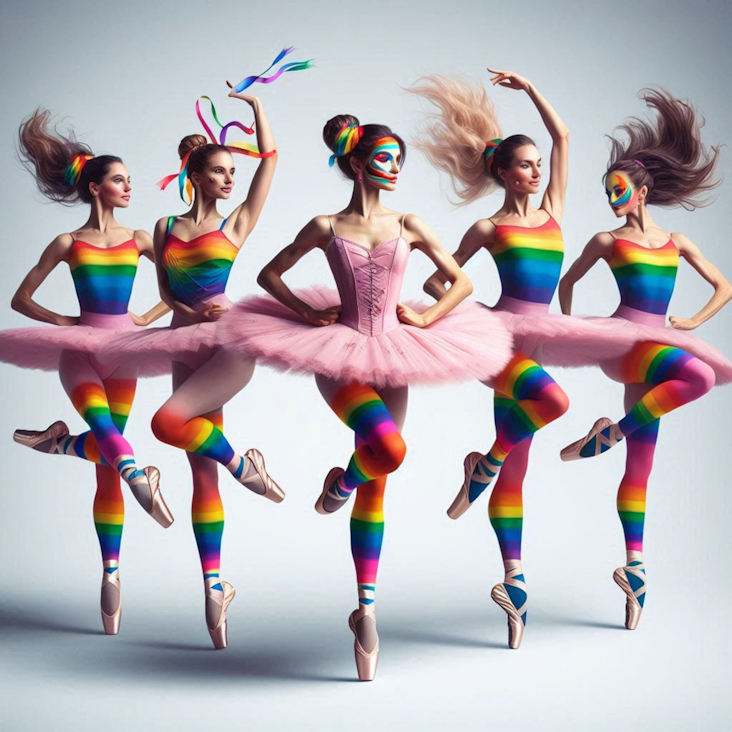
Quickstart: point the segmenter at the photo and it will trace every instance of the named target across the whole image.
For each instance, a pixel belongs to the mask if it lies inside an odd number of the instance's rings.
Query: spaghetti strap
[[[227,218],[224,218],[220,227],[219,226],[219,231],[223,231],[224,228],[228,220],[228,216]]]
[[[397,238],[403,238],[402,236],[403,232],[404,222],[408,214],[404,214],[401,219],[399,237]]]
[[[172,215],[170,216],[169,216],[167,220],[166,233],[166,238],[169,236],[172,229],[173,224],[175,220],[176,216]]]
[[[337,235],[334,229],[330,216],[326,215],[333,237],[337,237]]]
[[[614,232],[610,231],[606,232],[610,235],[614,242],[617,241],[617,237],[615,236]]]

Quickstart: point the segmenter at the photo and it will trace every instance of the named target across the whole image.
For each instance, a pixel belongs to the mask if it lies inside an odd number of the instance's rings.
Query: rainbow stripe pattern
[[[506,458],[516,445],[565,413],[568,407],[568,400],[563,390],[538,363],[519,352],[512,359],[495,381],[494,391],[507,397],[513,402],[498,426],[494,444],[486,455],[475,467],[468,492],[471,503],[481,494],[497,475]]]
[[[170,408],[162,407],[154,416],[152,422],[152,429],[156,437],[161,441],[189,452],[209,458],[227,467],[235,457],[235,452],[225,437],[221,429],[210,419],[205,416],[200,416],[187,420]]]
[[[120,472],[134,470],[133,449],[122,434],[134,397],[136,386],[136,379],[109,379],[102,384],[94,382],[84,382],[75,386],[71,394],[71,402],[90,428],[93,434],[85,433],[76,437],[67,437],[59,446],[59,451],[65,454],[73,454],[96,463],[110,465]]]
[[[663,247],[652,249],[627,240],[616,239],[610,265],[620,293],[621,305],[649,313],[665,315],[673,292],[679,263],[679,252],[673,241],[669,240]]]
[[[89,313],[118,315],[127,313],[133,284],[137,268],[139,253],[136,243],[132,240],[111,248],[102,248],[90,245],[80,240],[74,240],[70,253],[69,264],[81,311]]]
[[[171,289],[178,300],[189,306],[193,307],[214,296],[224,293],[231,270],[239,251],[220,229],[202,235],[186,242],[169,233],[162,252],[162,264],[168,276]]]
[[[216,471],[194,471],[194,488],[192,506],[192,522],[202,568],[204,579],[218,578],[220,574],[220,562],[221,546],[224,527],[224,508],[220,497]],[[219,431],[223,431],[223,414],[220,409],[215,412],[205,415],[216,427]],[[214,584],[212,589],[223,590],[221,584]]]
[[[529,452],[532,439],[530,435],[514,448],[504,461],[494,488],[490,496],[488,512],[491,524],[496,534],[503,560],[521,558],[523,515],[523,503],[522,496],[523,482],[527,469]],[[514,406],[514,400],[495,392],[494,397],[494,411],[497,433]]]
[[[519,300],[548,305],[552,299],[560,278],[564,249],[562,233],[558,224],[551,217],[540,227],[527,227],[499,224],[496,228],[491,253],[498,269],[503,295]]]
[[[626,436],[703,394],[697,394],[690,399],[687,393],[690,383],[686,378],[685,372],[696,363],[701,363],[694,356],[680,349],[660,344],[643,343],[636,346],[624,359],[622,366],[622,378],[625,383],[647,383],[656,385],[642,397],[619,423],[620,431]]]
[[[646,508],[646,497],[648,480],[650,476],[660,424],[660,420],[656,419],[638,429],[627,438],[627,446],[626,469],[617,494],[617,509],[624,533],[627,552],[643,552],[643,538]]]
[[[347,496],[357,487],[366,482],[395,471],[403,461],[406,453],[406,446],[400,432],[384,403],[374,389],[366,385],[350,384],[337,391],[330,406],[340,419],[354,431],[359,439],[359,443],[351,458],[344,474],[339,480],[336,487],[341,496]]]
[[[351,548],[356,574],[360,604],[367,605],[373,604],[375,597],[375,589],[380,556],[383,541],[384,527],[383,501],[387,478],[383,476],[361,485],[357,492],[350,523]]]

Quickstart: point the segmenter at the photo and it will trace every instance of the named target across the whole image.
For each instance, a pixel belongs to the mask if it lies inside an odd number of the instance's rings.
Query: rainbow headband
[[[282,50],[266,70],[259,75],[255,75],[247,76],[234,87],[234,91],[239,93],[255,83],[270,84],[277,80],[283,73],[308,69],[312,67],[312,59],[302,62],[291,62],[283,65],[273,74],[267,78],[265,75],[286,56],[294,50],[293,46]]]
[[[88,154],[78,153],[73,156],[66,167],[64,173],[64,182],[68,185],[73,187],[76,186],[84,166],[91,159],[95,156]]]
[[[359,125],[345,125],[337,134],[335,140],[335,150],[329,159],[329,167],[333,166],[337,157],[340,157],[351,153],[358,144],[363,134],[363,127]]]
[[[226,143],[227,132],[234,126],[247,134],[254,134],[254,127],[248,127],[237,121],[232,121],[224,125],[220,122],[213,102],[210,97],[203,95],[196,101],[195,108],[198,119],[211,140],[211,144],[224,146],[231,153],[236,153],[258,158],[266,158],[275,155],[277,151],[260,152],[256,146],[239,141]],[[193,196],[193,186],[188,174],[188,164],[192,149],[182,159],[179,172],[167,176],[160,180],[157,184],[161,190],[165,190],[170,183],[177,178],[179,186],[179,191],[181,198],[187,205],[191,204]],[[210,102],[213,119],[220,129],[217,136],[204,119],[199,103],[202,99]]]
[[[493,160],[493,156],[497,148],[503,140],[498,138],[492,140],[487,143],[483,155],[486,172],[490,172],[492,167]]]

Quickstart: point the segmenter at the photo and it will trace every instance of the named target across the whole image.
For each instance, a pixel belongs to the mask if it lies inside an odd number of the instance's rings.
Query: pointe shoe
[[[13,440],[17,443],[32,448],[48,440],[57,440],[69,434],[69,427],[62,421],[60,420],[55,422],[44,431],[20,430],[16,430],[13,435]],[[56,444],[54,443],[48,452],[55,450]]]
[[[285,493],[273,479],[269,475],[267,471],[262,453],[256,449],[250,449],[245,452],[244,457],[248,459],[256,472],[266,491],[262,495],[266,498],[276,503],[282,502],[285,497]],[[245,485],[255,479],[253,476],[247,479],[241,479],[241,483]]]
[[[560,456],[562,461],[570,461],[582,459],[586,456],[580,454],[582,449],[596,436],[605,429],[615,424],[608,418],[603,417],[597,420],[587,435],[583,438],[572,443],[561,450]],[[603,445],[609,449],[622,439],[622,434],[618,440],[619,429],[616,424],[615,429],[612,431],[609,439],[600,435],[596,441],[594,456],[601,454],[604,450],[602,449]]]
[[[322,515],[328,515],[337,511],[348,501],[350,494],[345,496],[341,496],[337,494],[328,493],[338,479],[346,472],[341,467],[335,467],[330,470],[325,479],[322,491],[316,502],[314,507],[316,512]],[[326,499],[329,499],[329,503],[333,510],[326,510],[325,505]]]
[[[639,622],[643,609],[646,590],[646,576],[643,562],[634,562],[629,565],[616,569],[613,574],[614,580],[626,595],[626,612],[625,627],[630,630],[635,630]]]
[[[453,502],[447,511],[447,515],[453,519],[457,519],[465,513],[472,504],[469,498],[470,487],[473,473],[477,464],[485,456],[481,453],[477,452],[471,452],[464,460],[464,481],[458,493]]]
[[[522,641],[527,615],[527,599],[526,586],[522,572],[518,570],[515,575],[508,574],[505,581],[494,586],[491,592],[491,598],[506,612],[508,620],[508,646],[512,649],[518,649]]]
[[[217,578],[213,578],[205,581],[206,608],[207,628],[214,646],[217,649],[225,649],[227,646],[227,623],[226,614],[228,607],[234,598],[236,593],[232,585]],[[215,606],[219,609],[215,625],[212,629],[209,623],[209,608]],[[218,591],[213,589],[216,585],[220,585],[223,590],[223,597],[220,603],[218,597]]]
[[[119,577],[119,571],[118,569],[113,572],[104,571],[101,589],[100,610],[105,634],[110,635],[116,635],[119,631],[121,616],[121,589]],[[105,607],[108,611],[114,608],[111,613],[105,612]]]
[[[350,629],[353,633],[355,638],[354,643],[354,651],[358,677],[360,681],[372,681],[375,677],[379,655],[379,643],[378,634],[376,634],[376,627],[375,612],[360,607],[350,614],[348,624]],[[359,639],[357,623],[363,619],[373,624],[373,629],[376,636],[376,641],[373,649],[369,652],[365,651]]]
[[[160,478],[160,473],[158,469],[150,465],[142,470],[147,480],[128,484],[134,496],[146,512],[164,528],[168,528],[174,522],[174,517],[165,502],[159,488]]]

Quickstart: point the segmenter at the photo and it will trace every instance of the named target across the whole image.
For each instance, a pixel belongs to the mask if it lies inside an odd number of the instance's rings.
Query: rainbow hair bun
[[[64,174],[64,182],[70,186],[75,187],[78,181],[84,166],[88,160],[92,159],[94,155],[79,153],[73,156],[66,167]]]
[[[492,140],[487,143],[483,155],[486,172],[490,173],[492,167],[493,159],[493,155],[498,146],[500,145],[503,140],[498,138]]]
[[[357,124],[345,125],[337,134],[335,140],[335,150],[329,159],[329,167],[333,166],[337,157],[342,157],[352,152],[361,140],[363,133],[363,127]]]

